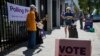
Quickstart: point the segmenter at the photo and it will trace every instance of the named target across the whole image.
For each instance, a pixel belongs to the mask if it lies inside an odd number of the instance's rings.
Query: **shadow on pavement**
[[[41,47],[44,48],[44,46],[37,45],[34,49],[27,49],[27,50],[23,51],[23,53],[25,56],[32,56],[33,55],[36,54],[42,51],[42,49],[38,47]],[[8,54],[22,47],[27,47],[27,42],[21,44],[19,44],[8,50],[6,50],[0,53],[0,56],[6,56]],[[37,51],[36,50],[37,50]],[[36,52],[35,51],[36,51]],[[35,53],[34,52],[35,52]]]
[[[36,50],[33,49],[28,49],[26,50],[22,53],[26,56],[32,56],[34,51]]]
[[[53,27],[53,29],[49,31],[46,31],[46,35],[51,35],[54,30],[59,29],[61,28],[59,27]]]
[[[26,47],[27,46],[27,42],[23,42],[25,43],[17,44],[17,45],[12,47],[12,48],[8,50],[8,49],[0,53],[0,56],[4,56],[18,49],[22,47]]]
[[[39,45],[38,46],[36,46],[36,48],[33,49],[27,49],[27,50],[23,51],[23,53],[25,56],[33,56],[33,55],[37,54],[42,51],[42,49],[38,47],[44,47]],[[37,48],[38,50],[36,51]],[[36,52],[35,51],[36,51]],[[35,53],[34,53],[35,52]]]

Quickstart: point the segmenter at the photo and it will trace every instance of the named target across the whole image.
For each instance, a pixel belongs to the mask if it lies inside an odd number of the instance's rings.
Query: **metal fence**
[[[9,21],[8,19],[7,6],[7,2],[8,0],[7,1],[3,0],[0,0],[0,52],[2,52],[6,50],[8,50],[17,44],[27,41],[27,32],[25,26],[25,22],[21,21]],[[17,4],[17,2],[16,1],[19,1],[18,4],[26,5],[25,0],[15,0],[15,1],[13,0],[14,1],[10,0],[8,1],[11,2],[12,4],[12,2]],[[21,2],[22,2],[22,3],[21,4]]]

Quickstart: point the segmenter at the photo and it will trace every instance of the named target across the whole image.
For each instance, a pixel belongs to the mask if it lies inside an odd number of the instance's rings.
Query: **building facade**
[[[42,19],[47,15],[48,16],[47,21],[47,31],[50,32],[52,31],[54,27],[56,27],[60,28],[60,11],[64,9],[64,4],[65,4],[64,2],[66,1],[62,0],[0,0],[0,9],[1,7],[0,12],[0,52],[2,52],[6,50],[8,50],[17,44],[19,44],[23,42],[27,41],[27,32],[25,26],[25,22],[21,21],[9,21],[8,19],[8,15],[7,10],[8,12],[7,6],[7,2],[23,6],[25,6],[29,7],[30,4],[35,4],[37,8],[37,10],[39,14],[39,18]],[[62,8],[60,7],[62,4]]]
[[[0,0],[0,53],[6,50],[10,50],[9,49],[17,44],[27,41],[27,32],[25,26],[25,22],[19,21],[9,21],[8,18],[8,12],[7,14],[8,11],[7,6],[7,2],[19,5],[24,6],[28,6],[32,3],[35,4],[35,0]]]

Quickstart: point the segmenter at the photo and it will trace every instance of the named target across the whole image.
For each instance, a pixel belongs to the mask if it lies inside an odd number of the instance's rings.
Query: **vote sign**
[[[56,45],[55,48],[56,46],[55,51],[55,56],[91,56],[91,41],[89,40],[76,40],[62,39],[57,39],[56,41]]]

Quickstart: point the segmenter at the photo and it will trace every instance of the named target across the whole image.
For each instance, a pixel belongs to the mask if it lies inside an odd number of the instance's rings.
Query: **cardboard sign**
[[[91,41],[87,40],[76,40],[62,39],[58,39],[57,38],[56,43],[55,50],[56,48],[55,52],[55,56],[91,56]]]

